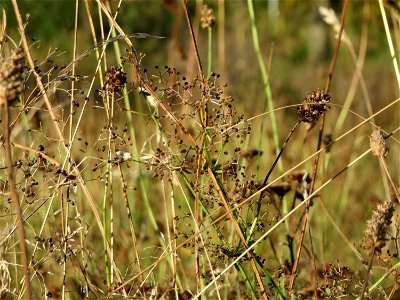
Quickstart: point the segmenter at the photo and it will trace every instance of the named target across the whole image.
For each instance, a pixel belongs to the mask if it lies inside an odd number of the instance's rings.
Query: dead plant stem
[[[364,299],[364,295],[368,284],[369,277],[371,270],[374,257],[375,253],[375,251],[374,251],[371,256],[366,272],[364,280],[362,289],[360,295],[360,300],[362,300]]]

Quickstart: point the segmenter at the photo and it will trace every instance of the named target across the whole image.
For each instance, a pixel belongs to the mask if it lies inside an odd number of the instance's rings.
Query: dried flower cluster
[[[380,253],[382,249],[385,245],[387,241],[387,234],[391,221],[394,211],[394,207],[392,202],[386,200],[386,202],[377,206],[377,209],[373,213],[371,219],[367,222],[367,226],[364,233],[363,248],[368,251],[369,255],[372,255],[375,251]]]
[[[330,95],[329,95],[322,90],[315,91],[304,99],[302,104],[298,108],[298,112],[299,120],[303,122],[310,123],[314,122],[330,108],[329,103],[331,99]]]
[[[111,93],[114,93],[122,91],[127,81],[126,73],[122,71],[122,67],[113,67],[108,69],[105,75],[105,90]]]
[[[213,11],[214,10],[210,8],[206,5],[203,5],[201,14],[201,18],[200,20],[202,28],[211,28],[214,26],[215,22],[215,17]]]
[[[223,95],[223,87],[218,83],[220,75],[213,73],[209,76],[204,85],[198,77],[191,80],[181,76],[175,69],[165,66],[165,72],[161,76],[151,75],[147,83],[152,89],[162,93],[161,98],[167,106],[181,107],[180,111],[175,109],[175,115],[181,124],[196,140],[200,141],[200,137],[204,134],[204,128],[197,126],[199,114],[207,107],[208,111],[208,124],[207,133],[214,142],[208,144],[209,151],[217,156],[221,155],[218,161],[213,160],[214,167],[221,168],[224,173],[230,168],[235,170],[239,160],[241,150],[240,146],[244,144],[245,136],[251,131],[251,126],[247,124],[240,125],[243,120],[243,115],[238,115],[232,104],[232,97]],[[152,170],[160,179],[171,171],[182,171],[188,174],[195,174],[197,170],[197,155],[195,147],[187,140],[180,127],[175,124],[171,129],[170,122],[164,123],[165,115],[159,115],[158,118],[165,133],[162,139],[166,144],[173,145],[171,150],[160,146],[155,150],[151,150],[152,154],[142,156],[147,158],[147,168]],[[233,151],[228,151],[233,143]],[[229,148],[222,151],[223,146]]]
[[[26,67],[24,55],[22,48],[16,48],[10,57],[3,59],[0,63],[0,105],[4,101],[10,102],[14,101],[23,90],[23,74]]]
[[[374,130],[371,135],[370,138],[370,147],[372,152],[374,156],[381,157],[386,157],[388,153],[388,149],[386,146],[385,139],[384,139],[380,129],[379,127],[378,129]]]

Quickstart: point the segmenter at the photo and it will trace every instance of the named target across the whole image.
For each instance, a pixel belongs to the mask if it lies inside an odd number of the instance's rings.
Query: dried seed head
[[[382,134],[380,128],[378,128],[373,131],[370,137],[370,147],[372,152],[374,156],[381,157],[386,157],[388,153],[388,149],[386,146],[385,139],[384,139]]]
[[[363,248],[368,251],[369,255],[372,255],[376,250],[379,254],[385,245],[387,240],[387,232],[389,228],[394,211],[394,207],[392,202],[387,201],[384,203],[378,205],[376,210],[372,212],[372,216],[370,220],[368,220],[366,228],[364,232]]]
[[[202,9],[201,18],[201,24],[202,28],[212,28],[215,23],[215,17],[213,13],[213,9],[209,8],[207,5],[203,5]]]
[[[113,67],[108,69],[105,75],[105,90],[112,93],[118,92],[122,91],[127,81],[126,74],[127,73],[123,72],[121,67]]]
[[[23,90],[23,73],[26,67],[24,55],[22,48],[16,48],[11,56],[2,60],[0,63],[0,105],[5,101],[10,102],[14,101]]]
[[[315,91],[304,99],[302,104],[298,108],[298,112],[299,120],[303,122],[310,123],[314,122],[330,108],[329,104],[331,97],[322,90]]]

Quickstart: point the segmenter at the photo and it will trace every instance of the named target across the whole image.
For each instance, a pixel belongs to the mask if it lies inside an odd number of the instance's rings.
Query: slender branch
[[[188,26],[190,33],[193,46],[193,48],[195,51],[198,68],[200,78],[203,83],[205,82],[205,80],[201,62],[197,46],[196,41],[196,40],[193,29],[190,19],[188,11],[187,6],[186,0],[182,0],[183,7],[185,12],[185,16],[188,24]]]
[[[370,273],[372,266],[373,261],[375,253],[375,251],[374,251],[371,256],[366,272],[364,280],[362,289],[360,295],[360,300],[362,300],[364,299],[364,295],[368,284],[368,281]]]

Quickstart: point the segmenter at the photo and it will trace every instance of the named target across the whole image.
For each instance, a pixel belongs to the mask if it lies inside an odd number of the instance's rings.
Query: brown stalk
[[[197,151],[198,158],[197,163],[196,181],[195,186],[196,191],[195,198],[195,221],[197,224],[201,224],[200,197],[199,186],[201,174],[202,166],[202,154],[204,147],[204,143],[205,135],[203,133],[199,149]],[[202,88],[204,91],[205,85],[204,75],[201,62],[194,33],[188,11],[186,0],[182,0],[182,4],[185,14],[186,19],[191,37],[192,45],[195,52],[198,69],[200,77],[202,84]],[[195,251],[195,268],[197,289],[197,293],[199,293],[201,288],[201,271],[200,264],[199,245],[199,241],[197,237],[194,241]],[[207,114],[207,110],[205,107],[204,112],[205,123],[202,119],[203,129],[206,127]],[[195,226],[196,233],[198,234],[199,226]]]
[[[366,273],[363,283],[362,289],[360,295],[360,300],[362,300],[364,299],[364,295],[367,287],[370,273],[372,266],[373,261],[375,253],[375,251],[374,250],[371,256],[370,261],[369,261]]]
[[[290,139],[296,129],[301,122],[302,121],[298,121],[293,127],[289,133],[286,139],[281,147],[280,151],[274,161],[272,165],[264,179],[263,184],[262,182],[262,187],[265,187],[267,184],[269,177],[272,173],[276,166],[280,158]],[[261,207],[261,203],[263,193],[260,193],[258,201],[257,209],[256,213],[256,217],[258,217]]]
[[[194,33],[192,25],[190,19],[188,11],[187,6],[186,0],[182,0],[183,7],[185,12],[185,16],[187,21],[189,30],[191,37],[193,49],[194,49],[197,62],[198,69],[200,78],[204,85],[204,83],[205,83],[203,70],[198,50]]]
[[[341,39],[343,31],[348,2],[348,0],[345,0],[343,5],[340,28],[337,41],[335,50],[330,67],[326,84],[325,91],[327,93],[329,93],[331,82],[333,76],[337,58],[341,43]],[[296,258],[293,267],[290,280],[289,287],[289,291],[292,291],[294,283],[296,276],[298,265],[300,258],[303,241],[306,228],[308,221],[309,200],[306,204],[306,212],[303,217],[301,233],[300,234],[298,248]],[[309,195],[313,193],[315,183],[316,179],[319,161],[321,145],[322,144],[324,125],[325,119],[325,115],[322,115],[320,122],[319,135],[318,139],[317,150],[318,153],[315,158],[314,163],[312,178],[310,185],[310,188],[308,192]],[[315,257],[313,252],[314,278],[317,281],[317,276],[315,262]],[[317,298],[317,285],[315,281],[314,290],[314,297]]]
[[[129,203],[129,199],[127,191],[128,189],[121,164],[120,162],[118,165],[121,178],[121,183],[123,194],[127,215],[129,221],[129,225],[133,243],[134,245],[134,253],[136,258],[139,271],[142,275],[141,276],[141,281],[144,282],[144,276],[143,274],[140,260],[137,247],[137,240],[135,228],[133,221],[133,217],[131,211],[131,209]],[[144,295],[146,295],[145,292]]]
[[[187,78],[192,78],[194,70],[193,71],[193,66],[195,58],[195,52],[192,46],[188,50],[188,55],[186,67],[186,72]],[[197,35],[199,31],[200,23],[201,9],[202,5],[201,1],[197,1],[196,0],[194,22],[193,20],[194,27],[192,27],[193,32],[195,36]]]
[[[200,147],[197,153],[198,157],[197,164],[196,178],[195,187],[196,192],[195,197],[195,221],[197,224],[201,224],[200,198],[200,182],[202,167],[202,152],[204,148],[204,144],[205,134],[203,134],[201,140]],[[200,264],[199,245],[199,241],[197,237],[194,241],[195,248],[195,252],[196,270],[195,268],[196,275],[197,289],[197,293],[199,293],[201,288],[201,271]],[[199,226],[195,226],[195,233],[198,234],[199,232]]]
[[[13,171],[11,151],[10,140],[10,126],[9,105],[7,99],[0,99],[2,111],[3,111],[4,125],[4,139],[5,157],[7,169],[11,198],[16,210],[17,220],[17,230],[18,238],[20,243],[21,251],[21,260],[23,268],[24,278],[25,283],[26,287],[25,295],[25,299],[31,299],[31,290],[30,279],[27,256],[28,257],[26,244],[25,239],[25,231],[23,218],[22,213],[22,209],[18,197]]]

